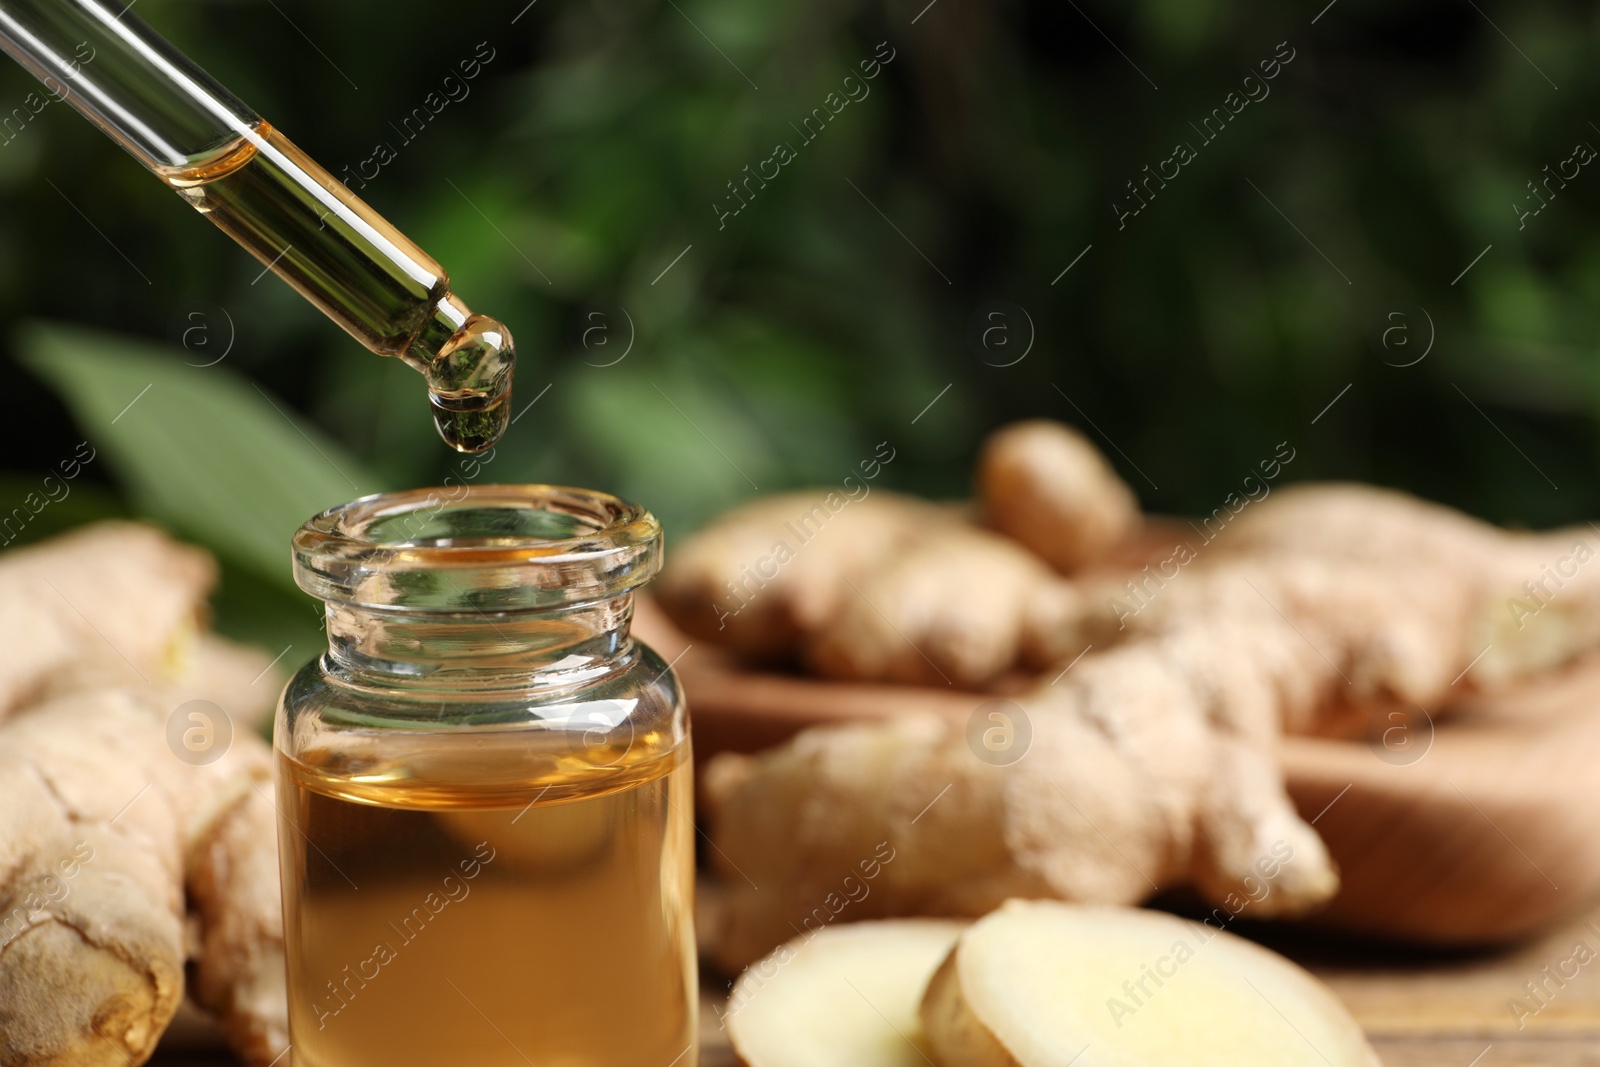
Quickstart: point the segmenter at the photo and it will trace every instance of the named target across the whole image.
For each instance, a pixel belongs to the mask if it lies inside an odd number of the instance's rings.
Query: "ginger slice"
[[[128,522],[108,522],[91,525],[56,538],[0,555],[0,646],[7,650],[0,660],[0,717],[19,706],[49,682],[84,671],[158,683],[174,675],[180,644],[192,633],[216,578],[216,564],[202,551],[176,542],[154,527]]]
[[[722,1019],[733,1048],[744,1067],[925,1067],[927,1056],[917,1011],[929,980],[966,925],[959,922],[914,919],[871,922],[824,927],[796,938],[746,970],[735,986]]]
[[[969,927],[931,981],[919,1013],[936,1062],[964,1067],[1238,1067],[1374,1067],[1380,1062],[1352,1017],[1329,990],[1297,965],[1251,942],[1203,924],[1152,911],[1015,900]]]

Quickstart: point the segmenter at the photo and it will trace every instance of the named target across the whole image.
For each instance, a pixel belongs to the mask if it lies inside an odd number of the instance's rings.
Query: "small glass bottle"
[[[296,1067],[666,1067],[696,1064],[697,973],[693,925],[692,773],[687,712],[674,674],[656,653],[629,636],[633,591],[657,572],[662,555],[660,526],[648,511],[606,494],[536,484],[398,493],[364,498],[315,516],[294,537],[294,570],[300,588],[325,601],[329,651],[295,675],[281,700],[275,736],[292,1056]]]

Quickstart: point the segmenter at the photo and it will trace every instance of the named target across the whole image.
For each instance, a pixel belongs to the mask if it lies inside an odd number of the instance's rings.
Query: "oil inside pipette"
[[[515,359],[511,333],[495,319],[474,314],[450,291],[448,277],[436,261],[264,120],[244,135],[189,166],[160,172],[165,182],[370,350],[404,359],[427,378],[435,425],[445,442],[459,451],[481,451],[496,443],[509,421],[509,398]]]

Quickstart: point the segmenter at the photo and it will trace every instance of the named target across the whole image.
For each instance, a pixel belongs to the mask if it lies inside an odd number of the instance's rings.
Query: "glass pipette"
[[[436,427],[447,444],[462,452],[482,451],[499,439],[507,424],[515,355],[510,332],[497,320],[473,313],[450,289],[448,276],[438,263],[252,110],[122,6],[114,9],[96,0],[0,0],[0,47],[119,143],[145,166],[371,351],[401,358],[426,377]]]

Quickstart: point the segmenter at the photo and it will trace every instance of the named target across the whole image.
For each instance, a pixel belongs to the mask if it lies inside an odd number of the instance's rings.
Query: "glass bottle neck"
[[[449,613],[378,610],[333,602],[326,603],[329,665],[358,684],[381,685],[402,682],[408,687],[434,684],[457,692],[544,689],[586,684],[627,667],[633,659],[633,643],[629,635],[633,611],[633,593],[627,592],[612,597],[540,612],[486,613]]]

